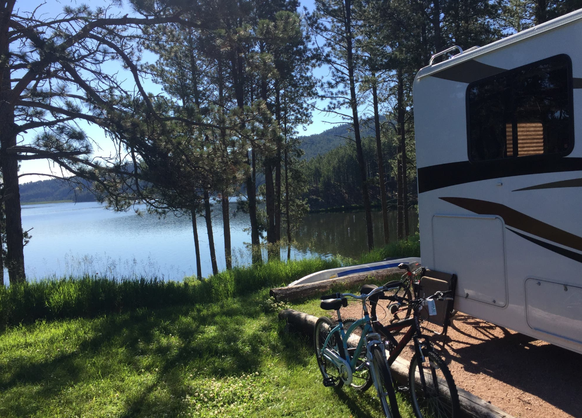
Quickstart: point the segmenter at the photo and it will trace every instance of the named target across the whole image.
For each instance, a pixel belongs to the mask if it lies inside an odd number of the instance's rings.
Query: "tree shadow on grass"
[[[154,381],[142,389],[139,394],[126,403],[124,418],[139,416],[145,411],[149,413],[162,410],[169,416],[175,416],[190,409],[190,405],[182,401],[188,395],[192,395],[197,389],[185,378],[181,369],[188,367],[195,369],[196,377],[220,379],[229,376],[237,376],[256,371],[260,368],[265,348],[269,341],[269,328],[250,329],[246,325],[257,316],[257,311],[244,306],[232,306],[228,307],[219,307],[220,313],[198,311],[191,314],[199,320],[201,331],[194,337],[186,327],[178,330],[178,334],[184,343],[180,348],[172,353],[157,352],[158,357],[164,355],[164,360]],[[162,385],[167,389],[170,395],[163,404],[151,394]]]
[[[66,391],[84,386],[85,393],[77,396],[89,396],[90,386],[99,386],[113,392],[118,386],[135,385],[126,391],[121,416],[130,417],[163,413],[173,417],[188,411],[192,406],[183,400],[197,390],[192,386],[200,377],[217,378],[247,374],[258,370],[266,356],[281,355],[288,364],[305,365],[310,361],[306,356],[297,356],[297,350],[278,340],[276,316],[271,319],[264,316],[254,300],[210,305],[201,305],[179,308],[151,310],[146,309],[122,315],[112,315],[88,321],[80,335],[70,336],[79,340],[73,351],[31,362],[24,359],[21,363],[9,365],[0,376],[0,392],[12,402],[2,405],[10,416],[29,416],[42,413],[44,406],[63,401],[63,413],[73,413],[78,399],[68,404]],[[151,377],[142,381],[139,375],[145,370]],[[119,376],[120,372],[127,374],[133,383],[125,376]],[[103,386],[107,380],[114,381],[108,386]],[[58,341],[53,344],[55,348],[62,344]]]
[[[337,389],[335,391],[341,402],[345,404],[350,410],[355,417],[362,418],[373,418],[376,416],[366,411],[362,408],[363,402],[367,402],[367,400],[355,392],[350,393],[349,395],[342,389]],[[379,402],[377,398],[376,397],[376,401]]]
[[[60,351],[66,344],[63,337],[62,343],[53,340],[51,348],[55,350],[55,354],[35,361],[24,356],[20,361],[13,361],[5,366],[0,379],[0,393],[5,395],[3,406],[8,414],[15,416],[31,416],[40,411],[43,405],[52,403],[66,389],[95,380],[105,379],[117,373],[119,362],[134,368],[139,368],[136,358],[146,353],[143,349],[154,342],[156,331],[165,324],[177,320],[180,315],[177,311],[168,311],[160,315],[155,311],[142,310],[128,315],[113,315],[95,319],[90,322],[90,326],[83,328],[84,335],[71,337],[80,339],[78,345],[71,352]],[[190,330],[193,333],[197,332],[198,326],[192,326]],[[120,347],[124,350],[114,350],[111,354],[109,350]],[[34,340],[30,349],[35,350]],[[18,400],[11,395],[18,393]],[[94,370],[98,367],[97,374]]]

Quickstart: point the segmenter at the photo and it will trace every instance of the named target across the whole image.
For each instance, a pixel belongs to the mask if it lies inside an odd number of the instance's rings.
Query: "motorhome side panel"
[[[417,76],[414,88],[415,123],[419,197],[419,214],[422,262],[426,267],[458,274],[457,309],[469,314],[578,352],[582,352],[582,132],[582,54],[577,46],[582,44],[582,13],[578,12],[535,29],[526,36],[518,35],[421,70]]]

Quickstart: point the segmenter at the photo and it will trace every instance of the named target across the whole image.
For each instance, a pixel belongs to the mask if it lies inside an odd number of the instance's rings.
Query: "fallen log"
[[[461,416],[464,418],[514,418],[500,409],[478,397],[462,389],[458,388],[459,397],[461,409]],[[290,309],[279,312],[279,318],[286,320],[291,330],[313,337],[315,327],[318,317]],[[409,362],[405,359],[398,357],[391,367],[391,372],[394,379],[401,385],[408,385]],[[353,335],[348,342],[349,345],[357,345],[357,337]]]
[[[342,277],[323,280],[315,283],[275,288],[270,290],[270,296],[274,297],[277,301],[291,301],[310,297],[323,294],[327,292],[331,289],[337,286],[355,286],[373,281],[383,280],[387,281],[392,280],[399,279],[402,271],[396,268],[390,268],[379,271],[374,271],[346,276]]]

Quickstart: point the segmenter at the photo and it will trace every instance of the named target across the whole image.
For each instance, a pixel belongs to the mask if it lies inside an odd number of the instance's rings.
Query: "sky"
[[[20,172],[21,177],[20,183],[49,179],[46,175],[66,176],[57,165],[46,160],[22,161]],[[45,0],[41,3],[37,0],[17,0],[15,8],[24,11],[31,11],[38,7],[37,16],[58,14],[66,6],[76,7],[88,3],[83,1],[67,0]],[[310,125],[298,128],[301,136],[317,134],[331,128],[336,124],[342,122],[339,118],[321,111],[315,110],[312,116],[313,121]],[[94,155],[112,156],[114,151],[112,141],[104,137],[104,132],[99,128],[80,122],[79,125],[93,141]],[[146,87],[149,91],[156,92],[162,91],[151,81]],[[100,4],[108,4],[107,0],[91,0],[90,5],[94,7]],[[326,77],[326,69],[320,69],[314,74],[319,77]],[[313,9],[313,0],[303,0],[302,4],[306,5],[309,9]],[[33,134],[20,138],[22,144],[32,140]],[[123,0],[125,11],[129,13],[129,1]],[[114,70],[118,70],[117,64],[112,64]]]

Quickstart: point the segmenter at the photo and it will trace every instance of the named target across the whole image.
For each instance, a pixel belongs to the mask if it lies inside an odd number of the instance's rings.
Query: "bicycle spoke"
[[[428,351],[425,353],[425,361],[422,363],[417,355],[414,356],[411,362],[409,377],[410,390],[414,412],[418,418],[448,418],[457,417],[460,411],[458,395],[455,385],[450,372],[441,358],[432,351]]]

